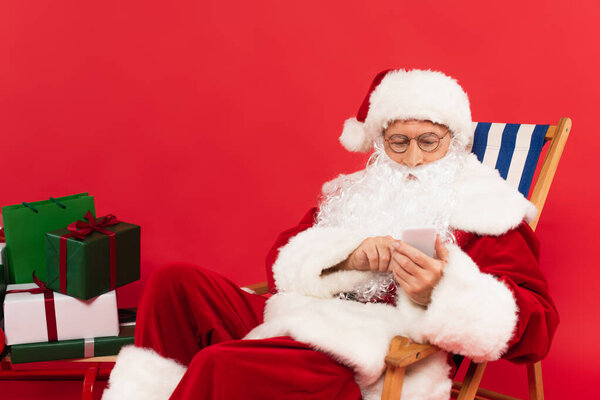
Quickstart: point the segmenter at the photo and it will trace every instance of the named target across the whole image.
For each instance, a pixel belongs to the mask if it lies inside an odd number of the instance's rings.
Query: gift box
[[[117,355],[122,346],[134,344],[134,335],[135,321],[132,322],[121,322],[119,336],[107,337],[101,337],[89,339],[81,339],[60,341],[51,343],[47,342],[15,345],[11,346],[10,350],[11,362],[15,364],[20,363],[58,360],[78,358],[84,358]]]
[[[80,218],[88,210],[94,211],[94,198],[86,193],[83,193],[35,202],[24,202],[20,204],[2,207],[2,217],[4,225],[8,263],[11,283],[32,283],[32,272],[36,271],[37,275],[42,281],[46,281],[45,272],[45,233],[64,227]]]
[[[10,350],[11,362],[15,364],[21,363],[47,361],[116,355],[124,345],[134,344],[134,336],[124,337],[115,336],[117,337],[104,337],[88,339],[81,339],[60,341],[52,343],[34,343],[17,345],[11,346]]]
[[[140,278],[140,226],[120,221],[111,215],[95,219],[90,211],[85,216],[87,222],[78,221],[65,228],[46,233],[46,269],[47,285],[50,289],[82,299],[88,299],[135,281]]]
[[[109,336],[119,336],[119,327],[116,296],[115,290],[89,300],[82,300],[50,291],[43,283],[36,279],[34,284],[8,284],[4,304],[4,325],[7,345]]]

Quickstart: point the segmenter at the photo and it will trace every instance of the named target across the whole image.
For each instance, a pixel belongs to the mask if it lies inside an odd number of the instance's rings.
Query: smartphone
[[[431,226],[408,228],[403,231],[401,240],[414,247],[430,257],[435,257],[435,243],[437,231],[435,227]]]

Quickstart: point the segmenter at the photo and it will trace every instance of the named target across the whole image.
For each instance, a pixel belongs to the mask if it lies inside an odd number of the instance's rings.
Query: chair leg
[[[471,362],[467,372],[461,389],[458,395],[457,400],[473,400],[477,393],[478,388],[487,364],[487,362],[476,364],[478,363]]]
[[[535,363],[531,363],[527,365],[527,369],[529,389],[529,400],[544,400],[543,386],[542,375],[541,362],[539,361]]]
[[[93,395],[94,385],[96,381],[96,378],[98,374],[100,363],[95,363],[95,364],[87,368],[84,376],[82,396],[82,400],[93,400]]]
[[[387,364],[384,381],[384,385],[381,400],[400,400],[404,376],[406,367],[395,367]],[[390,347],[390,352],[394,352],[411,342],[406,338],[402,338],[399,340],[392,340]]]
[[[386,370],[383,390],[381,400],[400,400],[404,376],[406,367],[397,367],[388,366]]]

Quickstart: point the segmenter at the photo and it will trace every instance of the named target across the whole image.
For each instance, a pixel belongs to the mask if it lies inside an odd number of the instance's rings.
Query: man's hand
[[[348,258],[348,269],[369,271],[390,272],[389,267],[392,255],[394,242],[397,242],[390,236],[370,237],[364,240],[359,246]]]
[[[354,270],[387,272],[391,272],[390,265],[393,250],[393,244],[395,241],[391,236],[370,237],[366,239],[349,255],[347,259],[335,266],[322,272],[325,274],[340,270]]]
[[[443,269],[448,259],[448,250],[437,235],[436,240],[435,247],[437,259],[430,257],[413,247],[401,241],[394,241],[392,245],[394,249],[390,264],[390,268],[398,284],[413,302],[423,306],[428,306],[431,300],[431,294],[443,275]]]

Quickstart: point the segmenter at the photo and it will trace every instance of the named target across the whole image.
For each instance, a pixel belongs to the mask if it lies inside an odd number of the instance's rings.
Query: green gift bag
[[[94,198],[86,193],[82,193],[48,200],[2,207],[2,215],[4,224],[9,278],[10,283],[27,283],[32,282],[32,273],[35,269],[37,277],[46,282],[45,236],[46,232],[62,228],[79,219],[89,210],[95,215]]]

